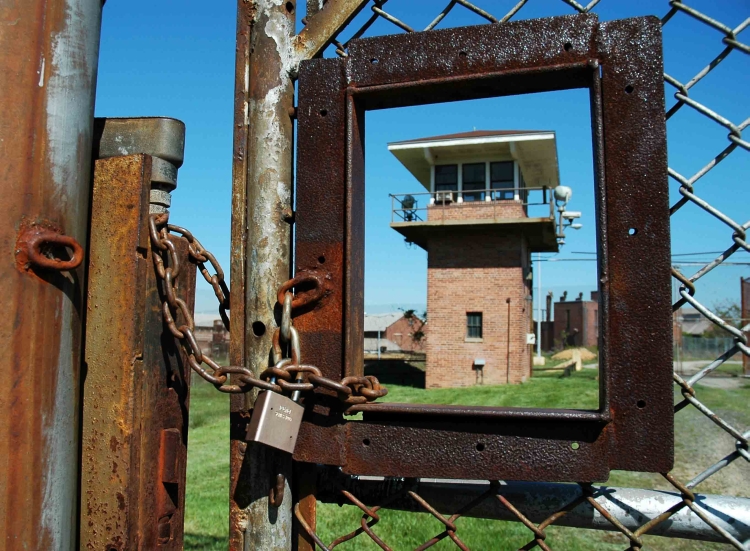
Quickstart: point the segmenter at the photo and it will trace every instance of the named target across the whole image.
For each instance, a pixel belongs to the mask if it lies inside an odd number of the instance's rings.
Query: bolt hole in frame
[[[294,320],[301,336],[303,357],[331,377],[363,375],[364,252],[364,113],[369,110],[577,88],[587,89],[590,95],[594,161],[598,267],[601,308],[599,409],[591,411],[377,403],[352,406],[346,415],[361,413],[361,420],[348,421],[338,401],[321,388],[304,400],[306,411],[294,456],[297,461],[340,466],[345,473],[387,476],[594,482],[608,479],[610,469],[667,472],[673,464],[673,436],[669,219],[661,32],[658,18],[648,17],[600,23],[595,15],[587,14],[390,36],[352,41],[347,59],[315,59],[301,64],[299,77],[298,146],[295,242],[296,275],[317,274],[325,288],[321,301]],[[636,232],[639,247],[631,246]]]
[[[256,321],[252,323],[252,330],[253,334],[257,337],[261,337],[265,334],[266,330],[266,327],[264,323],[260,321]]]

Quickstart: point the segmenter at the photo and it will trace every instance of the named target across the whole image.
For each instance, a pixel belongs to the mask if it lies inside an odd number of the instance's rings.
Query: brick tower
[[[532,296],[531,252],[557,252],[556,228],[553,190],[559,183],[555,133],[550,131],[475,131],[388,144],[388,148],[427,190],[423,193],[393,196],[392,228],[428,252],[426,388],[522,382],[531,375]]]

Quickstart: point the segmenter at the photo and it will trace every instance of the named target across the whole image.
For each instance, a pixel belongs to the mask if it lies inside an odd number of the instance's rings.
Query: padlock
[[[287,396],[271,391],[263,391],[258,395],[247,432],[247,440],[258,442],[293,454],[304,411],[304,407],[298,404]]]
[[[247,440],[258,442],[293,454],[304,411],[304,407],[296,403],[301,395],[299,391],[295,389],[291,399],[281,394],[271,391],[262,391],[256,400],[250,423],[246,434]],[[284,298],[282,321],[281,327],[274,333],[272,355],[274,363],[278,369],[287,364],[299,365],[300,357],[300,346],[298,333],[291,323],[292,295],[287,292]],[[282,359],[281,337],[291,344],[291,359]],[[297,372],[297,383],[302,383],[302,372]],[[269,382],[276,383],[276,378],[272,377]]]

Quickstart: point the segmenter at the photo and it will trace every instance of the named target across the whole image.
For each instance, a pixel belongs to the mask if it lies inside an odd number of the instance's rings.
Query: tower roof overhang
[[[462,159],[491,158],[501,157],[516,160],[521,167],[526,185],[530,187],[538,187],[547,186],[553,188],[560,184],[555,131],[531,131],[507,130],[505,131],[476,131],[388,143],[388,149],[426,189],[430,190],[430,178],[431,166],[449,162],[453,163]]]
[[[428,242],[432,239],[438,239],[448,236],[462,235],[469,239],[479,239],[492,235],[500,236],[505,235],[523,235],[526,239],[530,252],[559,252],[559,246],[556,236],[556,226],[553,218],[491,218],[483,219],[438,220],[415,222],[393,222],[389,226],[404,236],[407,242],[416,244],[424,250],[428,250]]]

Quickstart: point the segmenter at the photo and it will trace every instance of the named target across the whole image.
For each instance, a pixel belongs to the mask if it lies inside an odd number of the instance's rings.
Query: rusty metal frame
[[[160,283],[154,268],[149,230],[150,190],[160,175],[154,168],[157,158],[142,153],[128,156],[100,159],[95,162],[92,201],[92,217],[88,282],[85,369],[83,381],[80,547],[95,549],[182,549],[187,457],[188,416],[191,369],[184,352],[163,322]],[[193,312],[197,266],[188,260],[188,241],[175,235],[170,237],[183,261],[176,292]]]
[[[297,461],[341,466],[345,473],[385,476],[594,482],[607,479],[610,469],[667,472],[673,464],[672,362],[670,355],[671,323],[669,219],[660,22],[652,17],[598,23],[596,15],[579,15],[382,37],[352,41],[346,59],[317,59],[301,63],[299,75],[297,212],[296,217],[296,273],[317,274],[327,282],[324,299],[294,320],[302,338],[302,355],[330,377],[361,374],[364,297],[364,114],[368,110],[573,88],[589,89],[591,102],[602,331],[600,339],[600,409],[593,411],[386,404],[353,406],[348,413],[364,412],[362,421],[347,421],[336,401],[320,390],[306,402],[307,412],[294,457]]]

